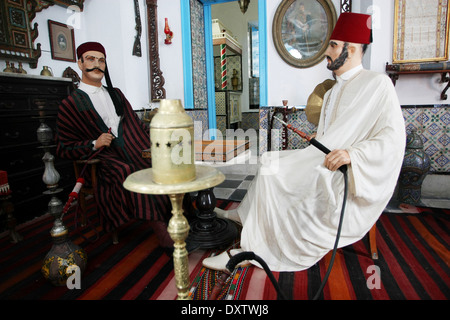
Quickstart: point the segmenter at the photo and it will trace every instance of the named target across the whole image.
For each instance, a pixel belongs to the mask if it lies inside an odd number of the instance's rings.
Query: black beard
[[[101,71],[102,73],[106,72],[104,71],[99,68],[95,67],[96,68],[86,69],[86,72],[91,72],[97,70]]]
[[[331,61],[327,66],[327,68],[332,71],[338,70],[338,69],[344,65],[348,57],[348,43],[344,43],[344,45],[341,53],[338,58],[337,58],[333,61],[328,55],[327,58]]]

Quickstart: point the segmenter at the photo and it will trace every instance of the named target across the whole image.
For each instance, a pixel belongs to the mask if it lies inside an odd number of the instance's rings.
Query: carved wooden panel
[[[34,42],[38,35],[37,22],[31,29],[31,22],[34,18],[37,6],[36,2],[32,0],[16,0],[12,1],[1,1],[0,6],[0,58],[7,60],[20,61],[28,62],[31,68],[36,68],[38,59],[41,54],[40,43],[35,49]]]
[[[352,12],[352,0],[341,0],[341,13],[344,12]]]
[[[84,1],[86,0],[45,0],[48,2],[55,3],[53,4],[59,5],[65,7],[70,7],[75,6],[79,7],[80,11],[83,11]]]
[[[147,17],[148,35],[149,51],[150,73],[151,97],[152,101],[156,101],[166,98],[166,92],[164,88],[165,80],[160,69],[159,47],[158,42],[158,29],[157,22],[158,24],[157,14],[157,0],[146,0],[147,8]]]

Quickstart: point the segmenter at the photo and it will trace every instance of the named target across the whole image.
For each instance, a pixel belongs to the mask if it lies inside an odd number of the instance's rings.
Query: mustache
[[[92,72],[96,70],[101,71],[99,72],[105,73],[105,71],[97,67],[93,67],[95,68],[90,68],[86,69],[86,72]]]

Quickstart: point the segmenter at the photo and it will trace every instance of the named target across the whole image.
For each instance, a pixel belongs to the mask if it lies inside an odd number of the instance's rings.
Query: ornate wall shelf
[[[77,6],[80,10],[81,11],[83,11],[84,3],[85,0],[45,0],[48,2],[53,3],[60,6],[68,8],[67,7]]]
[[[238,55],[242,55],[242,46],[233,36],[230,30],[221,23],[219,19],[212,19],[213,44],[214,46],[224,44],[231,50]]]
[[[412,64],[390,64],[386,63],[386,72],[391,79],[395,87],[397,79],[399,79],[399,75],[414,74],[428,74],[441,73],[441,83],[447,83],[446,87],[445,87],[441,93],[441,100],[447,100],[447,96],[446,92],[450,87],[450,64],[446,62],[441,62],[439,63],[434,63]]]

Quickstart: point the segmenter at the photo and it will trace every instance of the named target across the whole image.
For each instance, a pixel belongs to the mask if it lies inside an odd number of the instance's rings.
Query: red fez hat
[[[85,52],[92,51],[97,51],[103,53],[106,59],[106,52],[104,46],[97,42],[88,42],[81,44],[77,49],[77,56],[79,60]]]
[[[331,35],[330,39],[338,40],[348,42],[363,44],[370,44],[372,41],[372,36],[371,17],[370,15],[354,13],[345,12],[340,14],[339,18]]]

